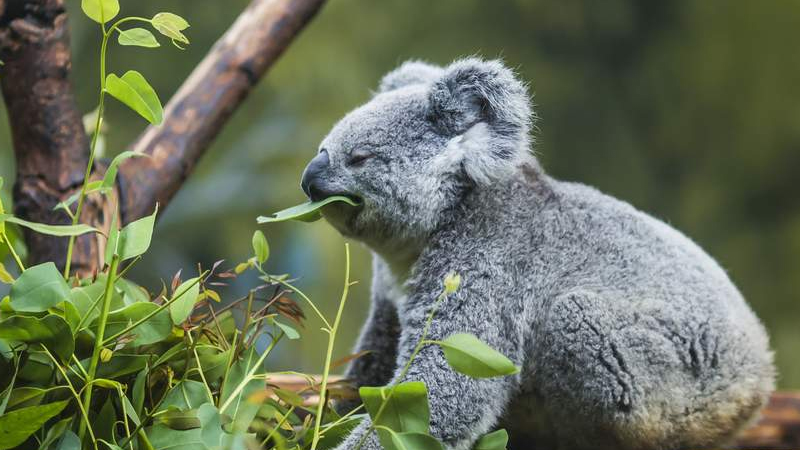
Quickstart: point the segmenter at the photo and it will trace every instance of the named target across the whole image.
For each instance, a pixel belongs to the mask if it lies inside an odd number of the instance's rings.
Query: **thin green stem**
[[[101,351],[103,349],[104,337],[113,294],[114,283],[119,263],[119,256],[115,254],[112,258],[107,278],[101,310],[98,320],[98,327],[96,333],[96,338],[91,358],[86,380],[87,385],[91,384],[95,378],[96,373]],[[89,387],[84,394],[84,408],[88,410],[90,407],[93,389]],[[86,424],[82,422],[79,429],[79,439],[83,439]]]
[[[430,342],[427,338],[435,314],[443,300],[447,297],[443,291],[437,298],[428,316],[421,336],[411,355],[392,385],[386,397],[382,402],[375,416],[366,432],[360,439],[354,450],[360,450],[367,438],[377,427],[375,423],[379,421],[381,416],[392,397],[398,384],[405,378],[414,360],[423,347]]]
[[[274,338],[270,344],[260,356],[256,362],[247,373],[240,383],[235,388],[225,402],[219,409],[220,413],[224,413],[225,411],[241,392],[244,388],[253,378],[256,371],[262,366],[265,359],[271,352],[274,347],[284,334],[282,331],[276,338]]]
[[[189,284],[186,288],[176,294],[169,300],[151,312],[119,332],[104,340],[102,345],[106,345],[122,336],[123,336],[147,321],[154,316],[170,306],[173,303],[192,288],[195,284],[199,283],[208,272],[207,270],[193,282]]]
[[[330,330],[331,326],[327,320],[318,309],[314,303],[300,290],[288,282],[271,277],[270,278],[271,281],[274,281],[287,287],[296,293],[304,300],[308,303],[320,319],[322,320],[326,327]]]
[[[88,414],[81,401],[80,396],[73,386],[66,373],[54,356],[49,351],[43,344],[42,348],[52,361],[61,374],[67,384],[67,386],[73,395],[83,418],[82,426],[85,422],[86,425],[95,450],[98,450],[97,441],[89,420]]]
[[[314,432],[312,441],[311,450],[315,450],[320,438],[320,431],[324,409],[327,402],[327,387],[330,368],[335,342],[336,336],[351,285],[350,280],[350,257],[349,244],[345,243],[345,254],[346,260],[344,286],[337,313],[332,326],[329,331],[328,344],[320,391],[320,398],[316,414]]]
[[[72,218],[72,225],[77,225],[80,218],[94,162],[97,143],[100,132],[104,110],[106,67],[106,55],[108,40],[111,34],[106,31],[105,24],[102,24],[103,39],[102,39],[100,55],[100,86],[99,99],[96,119],[90,146],[89,156],[75,214]],[[75,240],[75,236],[70,236],[68,242],[67,255],[65,263],[64,275],[65,279],[69,278]]]
[[[5,243],[7,246],[20,271],[23,272],[25,268],[20,258],[16,252],[11,242],[7,238],[4,234],[0,234],[0,243]]]
[[[292,406],[276,425],[265,438],[261,443],[261,447],[266,447],[267,442],[272,439],[275,434],[283,425],[288,419],[294,410],[296,406]]]
[[[197,366],[200,377],[206,390],[206,392],[209,402],[213,403],[214,401],[213,395],[205,376],[200,360],[199,355],[197,351],[196,345],[191,335],[191,330],[187,330],[186,334],[190,343],[191,347]]]

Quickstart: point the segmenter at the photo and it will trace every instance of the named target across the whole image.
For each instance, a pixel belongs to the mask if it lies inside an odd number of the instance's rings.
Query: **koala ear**
[[[486,61],[476,58],[469,58],[454,62],[444,70],[442,77],[433,84],[429,94],[430,118],[441,132],[452,139],[448,146],[449,160],[459,160],[474,181],[487,182],[511,171],[519,159],[530,157],[530,142],[529,133],[532,123],[532,114],[529,95],[526,86],[499,60]]]
[[[416,84],[426,84],[431,83],[441,77],[444,71],[440,67],[416,60],[410,60],[405,62],[396,69],[390,72],[383,77],[379,85],[378,92],[383,93],[403,87]]]

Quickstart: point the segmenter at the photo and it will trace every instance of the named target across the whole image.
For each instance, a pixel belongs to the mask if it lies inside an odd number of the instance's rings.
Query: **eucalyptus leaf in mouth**
[[[280,222],[294,220],[305,222],[313,222],[322,218],[320,209],[329,204],[337,202],[341,202],[354,207],[359,206],[361,202],[347,196],[339,195],[335,195],[319,201],[305,203],[291,207],[275,213],[269,216],[260,216],[256,219],[259,224]]]

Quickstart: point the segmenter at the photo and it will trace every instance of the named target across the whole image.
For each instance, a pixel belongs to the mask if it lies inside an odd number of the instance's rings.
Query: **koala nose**
[[[327,150],[322,149],[319,154],[312,159],[307,166],[304,171],[301,182],[301,187],[305,194],[313,201],[319,201],[329,196],[322,187],[322,183],[320,179],[320,174],[330,166],[330,160]]]

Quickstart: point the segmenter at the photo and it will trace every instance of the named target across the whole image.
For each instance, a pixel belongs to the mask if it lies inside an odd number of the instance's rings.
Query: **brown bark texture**
[[[0,0],[0,59],[4,64],[0,69],[0,84],[8,112],[17,167],[17,178],[14,187],[14,208],[17,216],[32,221],[53,224],[66,224],[71,221],[63,211],[53,211],[54,206],[80,189],[88,160],[89,144],[70,83],[71,55],[64,0]],[[193,72],[165,108],[165,119],[163,125],[149,127],[131,147],[151,157],[130,159],[120,167],[114,198],[119,198],[121,219],[124,224],[151,213],[157,202],[163,211],[224,125],[254,86],[323,5],[324,0],[253,0]],[[50,237],[26,231],[30,265],[48,261],[64,264],[68,239]],[[101,235],[89,235],[77,239],[72,264],[77,274],[88,275],[99,268],[104,241]],[[85,202],[81,221],[101,229],[107,228],[113,211],[107,198],[92,195]],[[104,164],[100,162],[93,167],[92,178],[103,176]]]
[[[17,170],[16,182],[14,186],[14,207],[16,215],[31,221],[55,224],[67,224],[71,221],[63,211],[53,211],[53,207],[78,189],[82,182],[88,158],[88,142],[69,80],[71,64],[67,18],[63,0],[11,1],[0,2],[0,58],[4,63],[0,77],[0,82],[9,118]],[[29,251],[29,261],[31,265],[46,261],[64,262],[67,240],[25,231],[25,237]],[[77,240],[74,252],[81,269],[87,268],[82,264],[97,253],[97,237],[85,236]],[[102,216],[102,206],[95,201],[87,201],[84,218],[88,224],[97,225]]]

